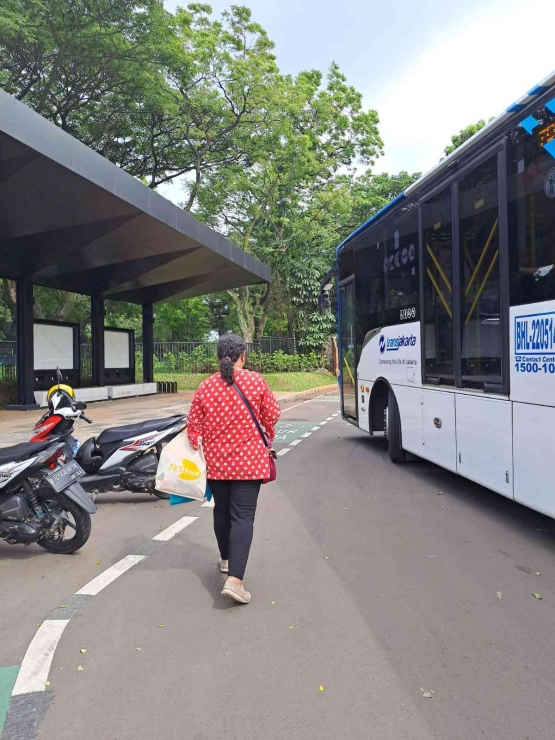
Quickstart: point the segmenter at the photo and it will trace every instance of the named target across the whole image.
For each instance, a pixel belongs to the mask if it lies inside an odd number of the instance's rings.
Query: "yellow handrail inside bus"
[[[352,382],[353,386],[355,386],[356,385],[355,380],[353,376],[352,372],[348,363],[345,357],[343,357],[343,362],[344,362],[346,366]]]
[[[468,315],[465,321],[465,324],[468,324],[473,313],[481,297],[483,291],[493,269],[495,265],[499,255],[499,250],[496,250],[495,254],[478,291],[475,298]]]
[[[441,301],[451,320],[452,318],[452,313],[450,307],[446,301],[444,296],[431,271],[430,268],[427,268],[427,273]]]
[[[438,271],[450,293],[452,293],[452,288],[451,284],[449,280],[445,274],[442,268],[429,244],[426,244],[426,248]]]
[[[475,279],[481,267],[492,240],[497,229],[499,219],[497,218],[492,228],[480,257],[468,284],[465,290],[465,297],[468,295]]]
[[[473,272],[475,268],[472,259],[471,255],[468,249],[467,240],[466,236],[463,241],[463,248],[470,270]]]

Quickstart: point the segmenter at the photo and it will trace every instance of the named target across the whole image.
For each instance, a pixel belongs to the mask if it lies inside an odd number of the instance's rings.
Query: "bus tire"
[[[390,387],[388,394],[388,404],[385,411],[385,432],[388,442],[388,450],[391,461],[396,464],[406,462],[406,452],[403,450],[401,442],[401,423],[398,405],[394,394]]]

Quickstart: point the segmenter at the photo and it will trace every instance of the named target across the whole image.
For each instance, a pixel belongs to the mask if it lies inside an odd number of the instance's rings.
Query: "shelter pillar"
[[[17,343],[17,406],[27,408],[38,408],[34,395],[34,340],[33,317],[33,284],[27,280],[19,280],[16,284],[16,321]]]
[[[103,386],[105,381],[105,353],[104,330],[105,303],[103,298],[99,296],[91,296],[91,330],[92,352],[92,382],[94,387]]]
[[[153,360],[154,350],[154,315],[152,302],[142,305],[143,351],[143,383],[150,383],[154,381],[154,364]]]

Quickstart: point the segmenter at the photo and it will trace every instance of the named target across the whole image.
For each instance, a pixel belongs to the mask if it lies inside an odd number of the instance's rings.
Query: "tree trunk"
[[[255,317],[253,307],[250,301],[250,291],[248,287],[249,286],[238,288],[237,292],[229,292],[234,300],[237,309],[237,313],[240,329],[244,339],[248,343],[252,343],[255,331]]]

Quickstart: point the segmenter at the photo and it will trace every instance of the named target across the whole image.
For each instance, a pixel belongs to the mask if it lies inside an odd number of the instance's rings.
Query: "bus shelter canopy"
[[[0,276],[74,292],[144,305],[174,299],[201,295],[270,280],[270,269],[226,239],[9,95],[0,90]]]

